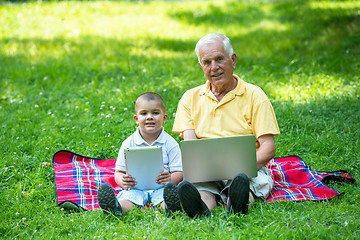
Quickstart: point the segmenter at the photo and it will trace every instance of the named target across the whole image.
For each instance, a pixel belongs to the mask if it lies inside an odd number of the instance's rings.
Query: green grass
[[[246,216],[225,216],[225,209],[215,209],[212,217],[193,220],[184,215],[168,220],[163,213],[136,210],[119,220],[105,216],[99,211],[68,214],[56,206],[52,167],[44,163],[50,163],[54,152],[65,149],[96,158],[116,158],[121,142],[136,129],[132,117],[135,97],[145,91],[156,91],[165,98],[169,118],[164,128],[170,133],[178,100],[185,91],[205,81],[193,50],[197,40],[208,32],[220,32],[228,35],[238,56],[236,72],[247,81],[261,86],[272,100],[282,134],[276,138],[277,150],[276,157],[298,154],[315,170],[332,171],[341,169],[349,171],[358,181],[360,177],[360,2],[356,1],[249,1],[117,2],[54,2],[0,3],[0,203],[1,207],[0,236],[4,239],[181,239],[265,239],[358,239],[360,235],[359,206],[360,192],[358,183],[351,184],[335,183],[329,185],[346,194],[326,202],[287,202],[269,204],[257,201]],[[179,141],[178,135],[172,134]]]

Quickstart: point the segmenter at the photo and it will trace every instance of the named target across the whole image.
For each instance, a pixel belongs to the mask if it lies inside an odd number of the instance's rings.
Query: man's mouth
[[[211,76],[215,78],[220,76],[224,73],[220,73],[216,74],[213,75]]]

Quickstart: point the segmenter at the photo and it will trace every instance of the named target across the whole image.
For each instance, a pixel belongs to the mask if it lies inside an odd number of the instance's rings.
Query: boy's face
[[[146,101],[148,100],[143,100],[139,102],[138,101],[136,108],[136,112],[134,116],[134,118],[135,122],[139,125],[140,129],[140,133],[143,134],[149,135],[153,134],[155,135],[160,133],[162,129],[162,125],[166,122],[167,116],[160,102],[154,100]]]

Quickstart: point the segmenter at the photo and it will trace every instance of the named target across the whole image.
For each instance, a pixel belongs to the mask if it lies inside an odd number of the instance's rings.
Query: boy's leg
[[[162,187],[162,188],[154,190],[149,192],[149,202],[150,202],[154,205],[152,206],[156,206],[160,204],[161,209],[164,210],[165,210],[165,205],[163,196],[164,194],[164,187]]]
[[[128,200],[120,200],[119,202],[121,206],[123,214],[127,214],[135,205],[134,203]]]
[[[177,185],[175,183],[171,182],[170,182],[165,185],[163,194],[164,204],[163,203],[165,210],[166,214],[168,217],[173,213],[182,210],[178,193]]]
[[[144,191],[135,189],[130,189],[128,190],[123,190],[118,194],[117,199],[119,202],[123,210],[123,214],[127,214],[135,205],[142,206],[146,205],[145,204],[145,195]]]
[[[101,209],[102,209],[106,212],[110,212],[115,215],[118,214],[122,214],[122,208],[119,203],[114,192],[113,188],[107,183],[104,183],[99,186],[97,194],[98,201]]]

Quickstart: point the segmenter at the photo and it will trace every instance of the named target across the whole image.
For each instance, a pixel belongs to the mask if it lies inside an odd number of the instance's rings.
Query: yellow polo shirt
[[[183,137],[183,131],[187,130],[194,129],[198,138],[206,138],[223,137],[241,135],[247,135],[254,134],[256,138],[266,134],[279,135],[280,133],[273,108],[267,96],[260,87],[247,83],[239,78],[237,75],[233,75],[238,81],[236,88],[225,95],[219,102],[210,90],[210,82],[208,81],[203,85],[196,87],[185,92],[179,102],[173,128],[173,132],[178,133]],[[258,140],[256,140],[257,149],[259,146]]]

